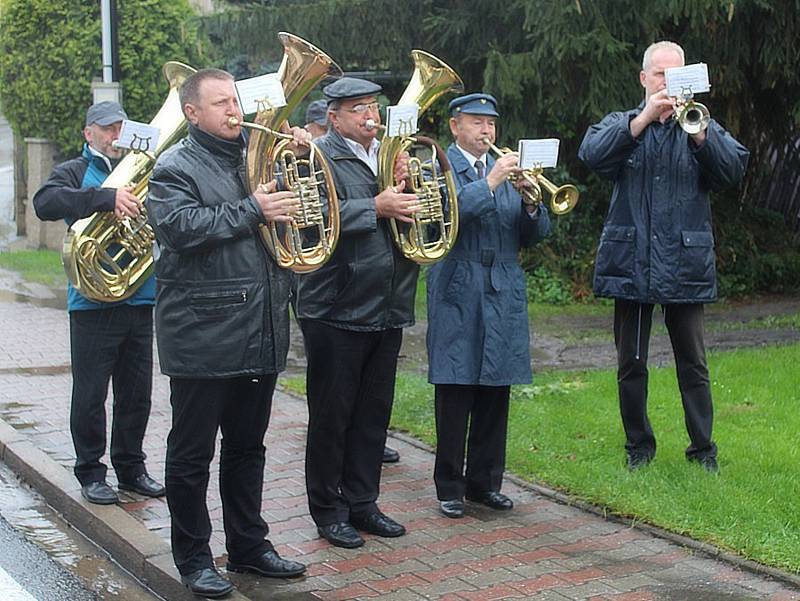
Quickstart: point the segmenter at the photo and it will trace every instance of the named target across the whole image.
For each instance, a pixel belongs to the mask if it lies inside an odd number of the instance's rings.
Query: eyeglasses
[[[358,104],[350,108],[342,109],[347,112],[358,114],[363,114],[369,111],[375,112],[379,112],[381,105],[377,102],[366,104]]]

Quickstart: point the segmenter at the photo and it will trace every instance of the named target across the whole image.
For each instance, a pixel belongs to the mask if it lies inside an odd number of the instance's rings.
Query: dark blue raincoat
[[[540,206],[538,218],[531,218],[524,209],[520,196],[509,182],[502,183],[492,196],[485,178],[479,180],[473,167],[454,144],[447,151],[457,185],[460,226],[456,245],[444,259],[430,268],[427,279],[429,381],[434,384],[461,384],[495,386],[531,383],[530,345],[525,278],[518,261],[519,247],[532,245],[550,233],[550,220],[546,210]],[[487,174],[495,161],[487,156]]]

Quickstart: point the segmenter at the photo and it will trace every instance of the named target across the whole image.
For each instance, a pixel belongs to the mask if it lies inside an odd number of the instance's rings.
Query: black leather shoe
[[[351,523],[358,529],[378,536],[391,538],[401,536],[406,533],[405,527],[379,511],[361,517],[355,517],[351,516]]]
[[[636,453],[631,453],[627,455],[627,469],[632,472],[647,466],[652,461],[652,457],[648,455],[644,454]]]
[[[207,598],[217,598],[225,596],[233,590],[234,586],[231,582],[222,577],[214,568],[205,568],[193,572],[187,575],[181,575],[181,582],[195,595]]]
[[[91,503],[101,505],[109,505],[117,503],[119,500],[117,493],[104,481],[90,483],[82,486],[81,493],[84,498]]]
[[[284,578],[298,576],[306,571],[306,566],[298,562],[281,558],[274,549],[265,552],[255,560],[240,563],[228,561],[226,565],[227,572],[244,573],[252,573],[267,577]]]
[[[118,485],[120,490],[132,491],[141,495],[155,498],[164,496],[166,492],[165,487],[153,479],[146,473],[143,473],[130,483],[120,481]]]
[[[450,500],[440,501],[440,512],[449,518],[459,518],[463,517],[464,511],[464,502],[460,499]]]
[[[700,464],[708,473],[715,474],[719,474],[719,468],[718,463],[715,456],[703,456],[705,457],[697,458],[693,457],[689,459],[689,461],[696,462]]]
[[[399,461],[400,457],[399,452],[393,449],[388,447],[384,447],[382,459],[382,463],[395,463]]]
[[[335,546],[345,548],[354,548],[362,546],[364,542],[363,538],[359,535],[351,524],[347,522],[336,523],[318,527],[318,534]]]
[[[513,508],[513,501],[507,496],[499,492],[493,491],[488,491],[484,493],[476,495],[466,495],[467,500],[481,504],[496,510],[509,510]]]

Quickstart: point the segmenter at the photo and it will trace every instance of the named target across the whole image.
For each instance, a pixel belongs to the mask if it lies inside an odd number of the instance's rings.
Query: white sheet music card
[[[560,141],[557,139],[536,139],[520,140],[519,145],[519,167],[523,169],[531,169],[539,167],[544,168],[551,168],[557,166],[557,161]]]
[[[710,86],[707,66],[704,62],[691,65],[667,69],[665,73],[668,95],[672,97],[681,97],[710,91]]]
[[[410,136],[417,132],[418,128],[418,121],[419,107],[415,104],[409,105],[400,105],[388,106],[386,110],[386,136]]]
[[[160,133],[160,128],[148,124],[129,120],[123,120],[120,132],[120,136],[115,145],[117,148],[125,148],[139,152],[153,152],[156,150]]]
[[[272,73],[237,81],[235,84],[239,98],[240,106],[244,115],[256,113],[260,110],[285,106],[287,103],[284,95],[284,91],[277,73]]]

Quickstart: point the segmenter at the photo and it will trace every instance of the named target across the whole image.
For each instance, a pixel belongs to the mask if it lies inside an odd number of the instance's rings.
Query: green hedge
[[[0,4],[0,97],[5,115],[16,132],[22,135],[52,139],[66,156],[78,152],[83,140],[81,133],[86,109],[92,103],[91,80],[102,76],[100,3],[81,0],[3,0]],[[125,107],[131,119],[149,122],[166,97],[168,87],[160,70],[164,62],[176,59],[196,65],[200,54],[196,22],[187,0],[118,0],[121,83]]]

